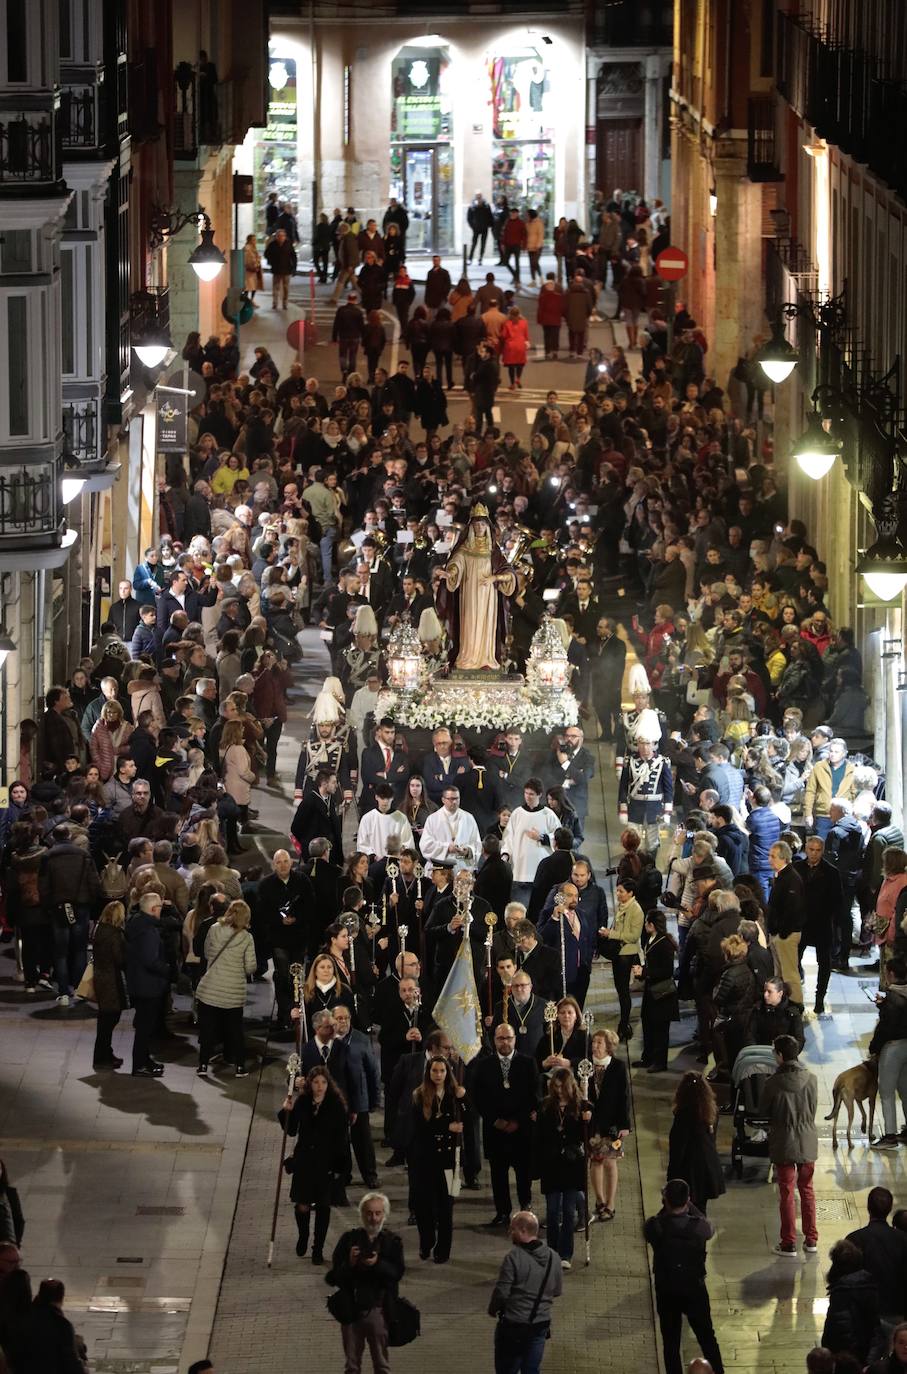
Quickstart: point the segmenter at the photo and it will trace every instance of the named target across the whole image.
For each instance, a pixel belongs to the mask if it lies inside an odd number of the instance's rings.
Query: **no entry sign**
[[[670,281],[680,280],[687,274],[689,263],[688,257],[684,251],[678,248],[668,247],[658,254],[655,261],[655,270],[663,280]]]

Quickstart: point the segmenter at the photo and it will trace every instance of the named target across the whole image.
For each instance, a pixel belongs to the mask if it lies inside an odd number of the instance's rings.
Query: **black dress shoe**
[[[477,1178],[464,1179],[462,1186],[469,1191],[481,1191],[481,1184]]]
[[[380,1187],[380,1177],[376,1174],[364,1180],[366,1187],[371,1190],[376,1189]]]
[[[137,1076],[151,1078],[156,1078],[161,1076],[163,1072],[163,1068],[155,1068],[149,1065],[145,1065],[137,1069],[132,1069],[132,1076]]]
[[[498,1214],[488,1222],[483,1224],[484,1229],[489,1229],[498,1228],[509,1224],[509,1218],[502,1214]]]
[[[635,1061],[632,1061],[631,1066],[633,1068],[649,1068],[649,1061],[643,1058],[641,1058]]]
[[[385,1161],[385,1167],[391,1168],[404,1166],[406,1162],[405,1157],[395,1152]]]
[[[413,1226],[417,1225],[417,1220],[415,1215],[412,1211],[408,1215],[406,1225]]]

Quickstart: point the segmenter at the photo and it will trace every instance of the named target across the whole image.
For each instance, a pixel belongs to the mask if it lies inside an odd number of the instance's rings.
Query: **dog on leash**
[[[875,1107],[878,1089],[878,1060],[873,1056],[858,1065],[843,1071],[836,1078],[833,1087],[832,1111],[823,1119],[832,1121],[832,1147],[837,1150],[838,1143],[836,1126],[839,1112],[843,1106],[847,1113],[847,1124],[846,1137],[848,1147],[852,1148],[851,1132],[855,1105],[859,1108],[862,1132],[867,1135],[867,1120],[863,1102],[869,1102],[868,1140],[872,1140]]]

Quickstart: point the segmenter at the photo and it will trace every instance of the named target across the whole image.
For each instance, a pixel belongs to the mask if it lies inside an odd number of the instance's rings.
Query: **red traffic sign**
[[[312,346],[317,340],[317,332],[313,323],[309,320],[298,319],[289,325],[286,332],[286,339],[291,348],[298,352],[301,346]]]
[[[689,263],[686,253],[681,249],[673,247],[668,247],[659,253],[655,261],[655,270],[662,279],[668,281],[674,281],[679,280],[687,274]]]

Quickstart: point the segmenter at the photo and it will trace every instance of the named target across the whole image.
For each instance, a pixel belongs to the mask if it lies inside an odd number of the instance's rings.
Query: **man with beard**
[[[347,1370],[359,1370],[366,1343],[368,1343],[376,1372],[388,1370],[388,1333],[385,1313],[389,1303],[396,1299],[399,1282],[404,1272],[404,1256],[402,1240],[384,1225],[391,1211],[389,1201],[382,1193],[369,1192],[358,1205],[361,1225],[344,1233],[335,1247],[326,1281],[339,1290],[338,1297],[346,1300],[341,1329]]]

